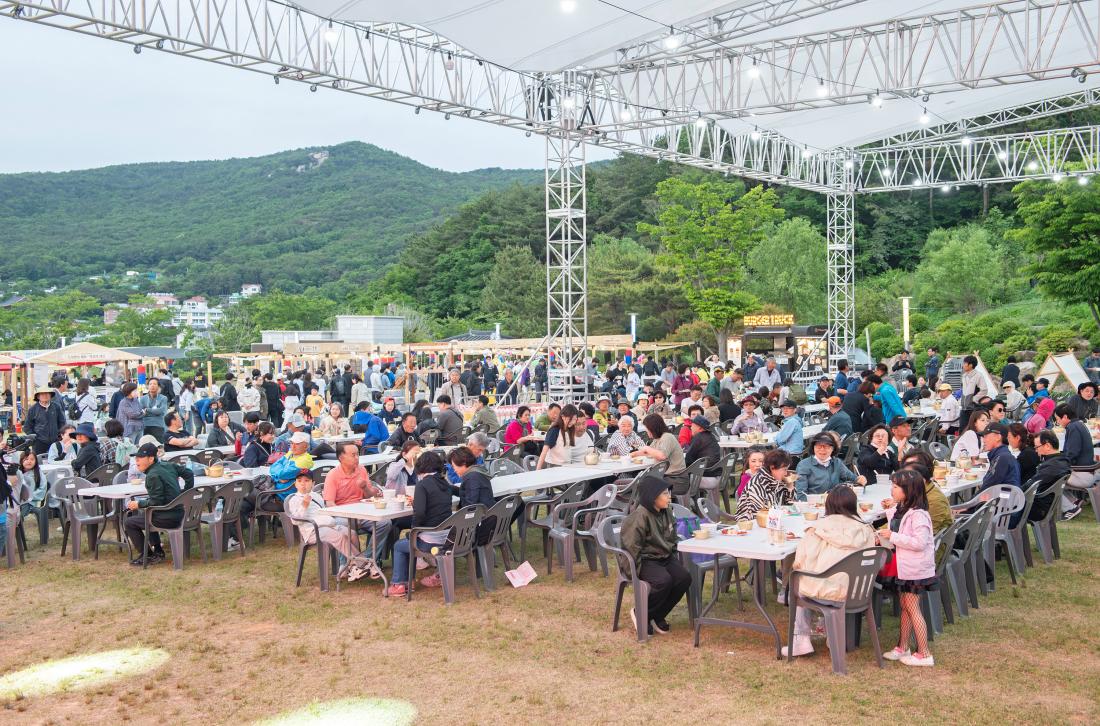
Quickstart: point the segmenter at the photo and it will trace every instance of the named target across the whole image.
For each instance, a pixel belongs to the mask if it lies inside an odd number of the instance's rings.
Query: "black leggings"
[[[144,535],[145,513],[140,511],[135,511],[125,517],[124,524],[125,533],[132,545],[135,556],[140,556],[144,546]],[[181,515],[177,512],[152,512],[152,525],[167,527],[177,526],[181,520]],[[149,552],[163,553],[159,532],[151,532],[149,536]]]
[[[639,577],[650,585],[650,591],[648,599],[649,619],[656,621],[664,620],[667,615],[686,594],[691,584],[691,576],[676,557],[669,557],[663,560],[642,560]]]

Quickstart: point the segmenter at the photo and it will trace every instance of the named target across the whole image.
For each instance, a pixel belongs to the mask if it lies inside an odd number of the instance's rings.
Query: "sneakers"
[[[402,597],[406,595],[408,590],[406,583],[394,583],[389,586],[386,593],[391,597]]]
[[[883,653],[883,658],[892,661],[900,661],[910,656],[912,653],[908,650],[903,650],[899,647],[895,647],[890,651]]]
[[[781,605],[787,605],[787,593],[786,589],[781,588],[777,596],[777,603]]]
[[[1072,508],[1064,512],[1061,517],[1061,521],[1067,521],[1071,520],[1079,514],[1082,510],[1082,505],[1079,503]]]
[[[347,569],[347,582],[353,582],[363,578],[368,574],[367,569],[354,562],[353,564],[349,565]]]
[[[434,588],[441,587],[441,579],[440,574],[436,573],[420,580],[421,585],[428,588]]]
[[[383,578],[383,573],[381,569],[374,560],[370,560],[367,564],[367,570],[370,578],[375,580]]]
[[[900,659],[901,663],[909,666],[920,667],[929,667],[934,666],[934,657],[930,654],[924,657],[914,654],[909,654]]]
[[[234,537],[230,537],[227,542],[226,550],[229,552],[239,551],[241,545]]]
[[[166,556],[163,551],[159,552],[154,551],[148,553],[148,564],[151,565],[157,564],[164,561]],[[143,559],[140,555],[130,561],[130,565],[139,567],[143,565]]]
[[[668,634],[670,631],[670,626],[666,620],[662,619],[663,620],[652,620],[651,623],[652,629],[657,633],[662,634]]]
[[[418,557],[416,560],[415,568],[417,572],[418,571],[426,569],[430,566],[428,562],[423,558]]]
[[[633,625],[636,632],[638,631],[638,625],[637,616],[634,608],[631,608],[630,613],[630,617]],[[653,635],[654,631],[653,627],[652,622],[647,626],[647,635]]]
[[[792,641],[793,655],[794,657],[812,654],[814,650],[810,636],[802,635],[796,635]],[[782,657],[787,657],[789,648],[788,646],[782,646],[781,651]]]

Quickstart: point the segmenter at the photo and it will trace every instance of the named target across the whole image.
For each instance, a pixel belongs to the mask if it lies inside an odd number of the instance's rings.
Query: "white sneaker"
[[[240,544],[235,538],[231,537],[228,540],[226,549],[230,552],[237,551],[240,549]]]
[[[382,578],[383,574],[381,569],[374,560],[370,560],[367,566],[369,577],[376,580]]]
[[[911,655],[910,650],[903,650],[897,647],[883,653],[883,659],[894,661],[899,661]]]
[[[812,654],[814,650],[810,636],[802,635],[796,635],[792,642],[794,657]],[[785,657],[788,655],[788,646],[783,646],[781,649],[782,656]]]
[[[347,572],[347,582],[353,582],[364,577],[367,573],[359,564],[353,564],[348,567]]]
[[[787,593],[786,589],[780,589],[777,598],[777,603],[781,605],[787,605]]]
[[[930,654],[925,657],[921,657],[915,654],[908,654],[900,659],[901,663],[909,666],[920,667],[929,667],[934,666],[934,657]]]
[[[630,618],[632,622],[634,628],[637,633],[638,625],[636,613],[634,608],[631,608],[630,613]]]

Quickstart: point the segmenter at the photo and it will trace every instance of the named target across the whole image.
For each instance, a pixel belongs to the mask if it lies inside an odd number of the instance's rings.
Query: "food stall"
[[[824,325],[796,325],[793,314],[779,313],[775,314],[753,314],[744,316],[744,330],[740,340],[741,357],[734,359],[740,366],[748,354],[754,354],[765,358],[771,356],[775,358],[778,367],[786,374],[801,369],[805,371],[825,371],[828,362],[826,336],[828,328]]]

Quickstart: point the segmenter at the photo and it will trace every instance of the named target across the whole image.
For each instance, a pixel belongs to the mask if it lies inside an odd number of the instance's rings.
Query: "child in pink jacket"
[[[891,475],[892,497],[896,506],[887,512],[890,525],[877,533],[884,546],[893,546],[897,569],[897,585],[901,607],[901,617],[899,643],[894,649],[884,654],[884,658],[912,666],[934,666],[934,661],[928,647],[927,627],[920,608],[920,597],[923,592],[937,589],[933,527],[928,510],[924,479],[917,471],[903,470]],[[914,636],[917,647],[916,654],[909,651],[910,633]]]

